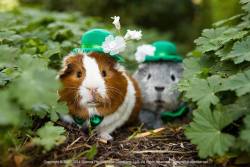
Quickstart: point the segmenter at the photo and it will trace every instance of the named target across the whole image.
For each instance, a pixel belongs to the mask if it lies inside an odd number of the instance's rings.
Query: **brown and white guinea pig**
[[[80,53],[72,53],[64,58],[63,67],[59,74],[59,78],[63,86],[61,90],[59,90],[60,100],[66,101],[70,115],[79,117],[88,120],[91,116],[96,115],[103,116],[103,120],[95,129],[100,137],[107,140],[113,140],[112,136],[110,135],[114,130],[128,122],[136,122],[141,106],[141,97],[139,88],[135,80],[126,72],[122,66],[111,57],[103,53],[94,52],[84,53],[78,52]]]

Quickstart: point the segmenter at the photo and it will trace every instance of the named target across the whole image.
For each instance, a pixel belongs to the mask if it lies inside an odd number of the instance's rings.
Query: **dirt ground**
[[[155,167],[162,166],[174,166],[206,167],[215,166],[211,160],[202,160],[198,158],[195,148],[185,137],[183,133],[183,127],[179,125],[167,125],[162,131],[148,135],[145,137],[135,137],[137,133],[149,132],[153,132],[146,129],[139,127],[120,128],[113,133],[114,140],[111,142],[105,143],[101,141],[94,135],[86,135],[77,127],[60,122],[58,123],[67,129],[67,138],[66,142],[48,153],[36,155],[36,150],[31,150],[30,153],[33,156],[31,160],[27,162],[27,166],[74,166],[78,167],[99,166],[115,167],[146,166],[151,166]]]

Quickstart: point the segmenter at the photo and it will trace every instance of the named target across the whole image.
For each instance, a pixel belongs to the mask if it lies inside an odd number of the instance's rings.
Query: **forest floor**
[[[148,166],[172,166],[206,167],[215,166],[211,160],[203,160],[199,159],[195,148],[185,137],[183,133],[183,127],[180,125],[168,125],[163,129],[159,129],[159,133],[152,133],[152,131],[139,127],[120,128],[113,133],[114,140],[110,142],[101,141],[94,135],[87,136],[77,127],[60,122],[58,123],[67,129],[67,138],[66,142],[53,150],[44,154],[38,154],[34,153],[38,150],[31,150],[32,159],[27,162],[27,166],[74,166],[78,167],[99,166],[113,167]]]

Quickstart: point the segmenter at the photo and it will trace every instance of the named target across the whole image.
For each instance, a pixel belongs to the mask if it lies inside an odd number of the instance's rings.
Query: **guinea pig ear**
[[[142,74],[146,73],[149,67],[149,65],[147,64],[140,64],[138,68],[138,73],[144,73]]]
[[[147,71],[148,67],[148,65],[146,64],[140,64],[138,67],[138,68],[134,74],[133,77],[137,79],[143,78],[143,77]]]
[[[64,57],[62,64],[62,68],[59,72],[57,76],[57,79],[61,79],[63,78],[72,72],[73,68],[73,64],[69,62],[71,61],[70,60],[74,55],[69,54],[68,56]]]
[[[73,64],[71,63],[67,63],[69,64],[64,64],[63,68],[59,71],[59,73],[57,77],[58,79],[62,79],[73,71]]]

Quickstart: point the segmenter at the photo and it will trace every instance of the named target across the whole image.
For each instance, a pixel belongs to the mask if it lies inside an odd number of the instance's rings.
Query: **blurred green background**
[[[239,0],[160,0],[135,0],[131,1],[127,0],[20,0],[20,5],[28,6],[47,10],[63,12],[79,12],[84,16],[89,16],[93,17],[99,21],[107,23],[111,23],[110,17],[115,15],[120,16],[122,25],[129,27],[138,27],[144,30],[144,42],[151,42],[155,40],[164,39],[170,40],[176,42],[180,53],[185,54],[193,48],[193,40],[199,36],[202,29],[210,27],[216,21],[230,17],[240,12]]]

